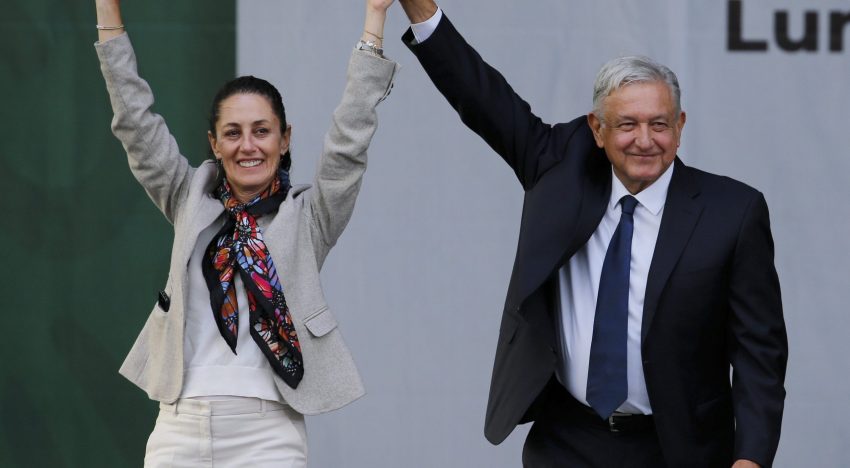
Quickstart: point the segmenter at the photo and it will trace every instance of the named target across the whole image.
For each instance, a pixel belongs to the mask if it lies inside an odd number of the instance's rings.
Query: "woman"
[[[383,58],[380,48],[386,11],[393,0],[368,0],[364,33],[350,59],[347,85],[327,136],[313,186],[289,187],[290,130],[278,91],[266,81],[245,76],[227,83],[213,100],[208,139],[215,159],[193,168],[180,153],[161,116],[150,111],[153,99],[149,85],[137,75],[134,52],[121,20],[119,0],[96,0],[99,40],[96,47],[115,116],[111,127],[126,149],[133,174],[174,227],[175,235],[167,284],[119,372],[160,402],[160,412],[146,449],[145,466],[196,466],[205,461],[220,466],[306,466],[307,450],[304,416],[337,409],[364,394],[363,385],[322,293],[319,277],[320,266],[350,217],[366,163],[366,150],[376,127],[376,105],[388,94],[398,65]]]

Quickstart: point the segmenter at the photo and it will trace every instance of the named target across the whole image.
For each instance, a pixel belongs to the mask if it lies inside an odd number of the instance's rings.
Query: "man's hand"
[[[432,17],[437,12],[437,4],[432,0],[399,0],[400,3],[405,12],[408,17],[411,24],[424,22]]]
[[[732,468],[761,468],[759,467],[761,466],[756,463],[749,460],[739,459],[732,465]]]

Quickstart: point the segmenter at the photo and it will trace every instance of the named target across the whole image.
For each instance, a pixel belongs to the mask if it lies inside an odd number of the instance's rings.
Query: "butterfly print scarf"
[[[250,334],[277,374],[292,388],[296,388],[303,376],[303,362],[300,345],[273,260],[264,242],[262,232],[257,223],[257,218],[276,210],[286,197],[289,190],[288,172],[281,169],[268,189],[247,203],[240,203],[233,195],[229,184],[225,177],[215,193],[223,204],[228,215],[225,224],[212,240],[206,250],[202,265],[203,273],[209,290],[213,316],[223,338],[235,354],[238,334],[238,307],[234,283],[236,273],[242,280],[248,297]]]

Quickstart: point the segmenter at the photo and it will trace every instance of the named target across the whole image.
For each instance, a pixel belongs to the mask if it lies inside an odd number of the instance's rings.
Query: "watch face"
[[[383,52],[382,48],[377,47],[375,43],[371,41],[367,41],[359,40],[356,46],[356,49],[370,52],[381,56]]]

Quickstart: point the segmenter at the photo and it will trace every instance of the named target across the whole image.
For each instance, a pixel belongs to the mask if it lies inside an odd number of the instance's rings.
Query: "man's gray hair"
[[[594,84],[593,101],[593,112],[603,121],[603,102],[606,97],[619,88],[633,83],[662,82],[666,84],[670,90],[674,102],[676,118],[681,114],[681,93],[677,77],[669,68],[645,56],[627,56],[611,60],[604,65],[598,73]]]

